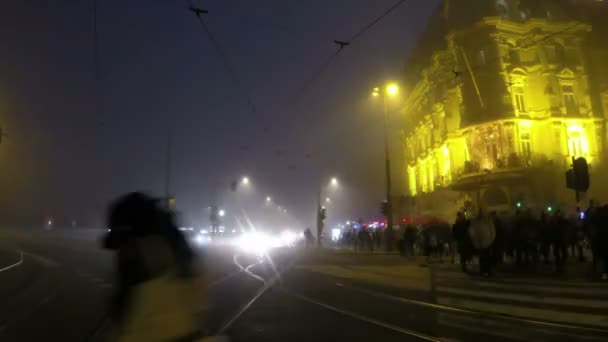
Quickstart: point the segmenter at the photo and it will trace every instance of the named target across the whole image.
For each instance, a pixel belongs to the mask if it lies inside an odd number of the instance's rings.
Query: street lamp
[[[395,96],[398,94],[399,90],[399,88],[397,84],[392,83],[386,86],[386,93],[390,96]]]
[[[331,198],[327,197],[326,196],[325,202],[327,203],[331,203]]]
[[[266,197],[266,202],[269,203],[272,201],[272,198],[269,196]]]
[[[331,185],[335,187],[337,187],[339,183],[338,184],[338,179],[335,177],[334,176],[331,180]]]
[[[225,210],[221,209],[220,209],[218,213],[220,217],[224,217],[225,215]]]
[[[246,176],[244,177],[243,177],[241,182],[242,182],[243,185],[249,185],[250,181],[248,177]]]
[[[386,189],[387,213],[387,227],[392,229],[392,213],[391,184],[390,161],[389,149],[388,132],[388,128],[389,124],[386,97],[395,97],[399,92],[399,86],[395,83],[390,83],[385,86],[384,90],[378,87],[373,88],[372,92],[372,96],[377,97],[381,97],[383,102],[384,126],[384,139],[385,161],[385,181]]]

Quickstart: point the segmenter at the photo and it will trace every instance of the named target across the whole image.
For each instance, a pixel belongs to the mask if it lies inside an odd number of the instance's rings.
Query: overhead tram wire
[[[343,50],[365,34],[389,15],[399,8],[409,0],[399,0],[384,11],[383,13],[376,17],[353,34],[348,41],[334,40],[334,44],[337,46],[337,50],[333,52],[307,80],[292,98],[291,105],[297,104],[302,96],[324,74],[328,68],[336,59]],[[193,1],[188,1],[190,10],[196,15],[203,30],[211,41],[215,49],[222,59],[224,66],[230,74],[234,83],[240,86],[240,82],[234,69],[228,59],[227,55],[222,48],[219,42],[205,23],[202,17],[203,14],[208,14],[208,11],[196,6]],[[248,103],[251,106],[252,112],[257,114],[256,108],[248,93],[247,95]],[[310,159],[310,153],[306,153],[306,158]]]
[[[253,114],[258,114],[257,108],[248,91],[246,91],[232,64],[229,59],[227,54],[218,40],[203,19],[203,15],[209,13],[208,11],[196,6],[191,1],[189,9],[197,18],[200,25],[222,62],[224,67],[229,74],[233,82],[239,89],[245,93],[248,106]]]
[[[374,19],[354,34],[347,42],[350,44],[362,36],[380,22],[397,9],[402,5],[406,3],[409,0],[399,0],[394,4],[386,10],[379,16]]]
[[[306,93],[309,88],[317,81],[338,56],[343,51],[345,47],[348,47],[388,16],[409,0],[399,0],[384,11],[383,13],[376,17],[356,32],[347,40],[334,40],[333,43],[337,46],[337,50],[328,57],[324,62],[303,85],[298,92],[294,95],[290,104],[297,105],[302,95]]]

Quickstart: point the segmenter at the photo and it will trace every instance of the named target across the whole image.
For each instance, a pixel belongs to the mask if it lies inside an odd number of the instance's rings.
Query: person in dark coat
[[[601,280],[608,280],[608,205],[605,205],[597,209],[597,214],[596,239],[596,245],[598,252],[598,256],[602,262],[603,266],[601,272]]]
[[[567,252],[567,245],[566,241],[568,225],[569,223],[563,215],[561,210],[557,210],[554,215],[553,220],[551,226],[551,232],[554,260],[557,272],[562,272],[565,263]]]
[[[459,211],[457,214],[456,220],[452,228],[453,237],[457,244],[457,247],[460,259],[461,268],[463,272],[467,273],[467,264],[470,260],[473,254],[473,248],[471,240],[468,232],[469,224],[470,223],[463,212]]]
[[[502,220],[498,216],[496,212],[492,212],[491,215],[492,216],[496,232],[496,236],[495,241],[493,246],[494,250],[494,262],[497,264],[503,264],[504,260],[504,256],[506,248],[506,230]]]
[[[167,292],[157,293],[152,297],[145,297],[142,289],[149,285],[148,292],[162,288],[157,285],[163,278],[187,286],[193,285],[195,276],[194,265],[195,255],[184,237],[175,224],[175,219],[173,214],[159,205],[159,201],[141,193],[134,192],[121,197],[110,205],[108,219],[109,233],[103,238],[103,247],[116,252],[116,284],[110,306],[110,317],[115,325],[117,334],[126,340],[132,340],[134,336],[158,334],[177,339],[191,340],[200,335],[195,325],[193,308],[178,305],[181,301],[173,302],[170,308],[158,303],[144,303],[144,299],[152,302],[156,296],[189,296],[185,293],[171,292],[172,287],[164,287]],[[148,332],[144,328],[146,320],[153,321],[160,316],[176,319],[162,327],[158,326],[150,327]]]
[[[539,227],[539,235],[540,251],[543,258],[543,262],[547,265],[549,264],[550,250],[552,240],[551,237],[552,234],[550,220],[547,215],[543,209],[540,216]]]
[[[409,256],[414,257],[416,253],[415,252],[415,246],[417,238],[418,233],[417,228],[413,225],[407,225],[405,229],[404,236],[404,245],[405,243],[404,251],[406,256]]]

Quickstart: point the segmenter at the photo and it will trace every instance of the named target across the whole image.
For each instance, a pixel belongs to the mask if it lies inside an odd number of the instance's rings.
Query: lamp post
[[[399,92],[398,84],[390,83],[383,89],[377,87],[373,89],[372,96],[382,98],[383,105],[384,127],[384,143],[385,165],[385,178],[387,209],[387,229],[392,231],[393,221],[392,200],[391,189],[392,185],[391,180],[390,162],[388,128],[389,122],[386,97],[395,97]]]

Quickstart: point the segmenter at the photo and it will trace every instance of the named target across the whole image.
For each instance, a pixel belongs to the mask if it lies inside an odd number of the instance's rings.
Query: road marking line
[[[57,267],[61,265],[57,262],[49,258],[44,257],[33,253],[27,252],[23,252],[23,254],[32,258],[46,265],[47,266],[53,267]]]
[[[487,302],[469,299],[460,299],[441,296],[437,298],[438,303],[448,306],[460,307],[475,312],[483,312],[487,315],[494,315],[512,317],[519,317],[518,320],[522,322],[531,322],[539,325],[539,321],[533,320],[527,320],[539,317],[546,317],[559,323],[551,323],[556,327],[562,327],[581,330],[587,330],[601,332],[605,334],[608,333],[608,318],[604,315],[599,315],[576,313],[566,312],[554,310],[533,308]],[[596,328],[579,327],[570,324],[590,325],[598,327]],[[550,324],[543,321],[542,324]]]
[[[444,312],[440,312],[437,318],[438,324],[454,327],[459,329],[482,333],[488,335],[493,335],[505,338],[509,340],[537,341],[544,340],[550,340],[558,338],[563,339],[565,337],[575,341],[584,340],[605,340],[605,336],[591,335],[583,331],[566,331],[540,326],[519,326],[515,330],[513,324],[514,323],[501,321],[490,318],[467,316]]]
[[[349,311],[342,309],[323,303],[311,298],[296,293],[290,292],[285,291],[287,294],[306,302],[312,303],[327,309],[341,314],[362,321],[385,328],[391,330],[404,334],[420,338],[420,339],[428,341],[441,342],[442,340],[406,329],[384,322],[371,318]]]
[[[259,263],[259,261],[250,265],[246,268],[242,268],[247,274],[259,280],[261,279],[264,284],[256,293],[251,300],[244,305],[225,325],[220,328],[216,335],[223,335],[225,331],[231,327],[254,303],[257,299],[263,295],[268,289],[274,285],[274,282],[267,282],[262,278],[252,273],[249,269]],[[234,259],[236,263],[236,255]]]
[[[15,263],[5,267],[1,269],[0,268],[0,272],[3,272],[9,270],[22,264],[24,259],[23,257],[24,253],[21,251],[19,251],[20,257],[19,261],[18,261]]]
[[[258,265],[262,263],[263,262],[257,262],[255,263],[250,265],[245,268],[244,271],[246,273],[255,279],[259,280],[260,281],[265,284],[266,284],[266,280],[259,276],[253,273],[250,269],[253,267]]]
[[[236,266],[241,270],[244,270],[244,268],[238,261],[238,257],[240,256],[239,254],[235,254],[233,257],[233,261]]]
[[[546,297],[541,295],[521,294],[490,292],[475,290],[475,291],[452,287],[444,286],[437,286],[436,291],[447,296],[452,295],[460,295],[474,297],[478,299],[489,298],[503,299],[508,300],[525,303],[551,304],[558,305],[597,308],[601,309],[608,308],[608,300],[588,299],[565,298],[551,297]]]
[[[259,298],[270,288],[274,286],[276,282],[279,278],[281,274],[267,281],[260,276],[251,272],[251,268],[263,263],[263,260],[259,260],[255,263],[251,264],[244,268],[237,261],[238,253],[233,259],[237,265],[246,273],[250,276],[254,278],[263,282],[264,284],[256,293],[251,300],[242,307],[237,314],[230,319],[225,325],[220,328],[216,335],[222,335],[228,329],[253,305],[255,301]],[[283,273],[293,266],[292,263],[289,268],[284,271]]]
[[[462,305],[453,305],[454,298],[448,298],[438,297],[438,304],[410,299],[386,294],[375,291],[368,290],[342,284],[342,288],[348,288],[352,290],[372,296],[389,300],[446,311],[499,319],[555,328],[559,328],[573,330],[587,331],[606,334],[608,330],[602,327],[593,327],[543,321],[531,319],[537,317],[554,317],[553,311],[534,309],[544,312],[531,315],[514,315],[505,310],[500,311],[490,310],[501,305],[493,303],[488,303],[476,302],[485,305],[488,310],[483,310],[479,307],[467,307],[468,303],[475,302],[468,299],[459,301]],[[595,315],[583,315],[592,318],[597,318],[604,321],[603,325],[608,324],[608,319]],[[590,320],[575,321],[576,323],[588,325]],[[574,315],[581,315],[583,314],[571,314]],[[571,323],[567,321],[561,321],[565,322]]]
[[[221,278],[214,281],[208,285],[207,286],[208,289],[212,288],[222,283],[239,274],[243,271],[241,270],[237,270]]]

